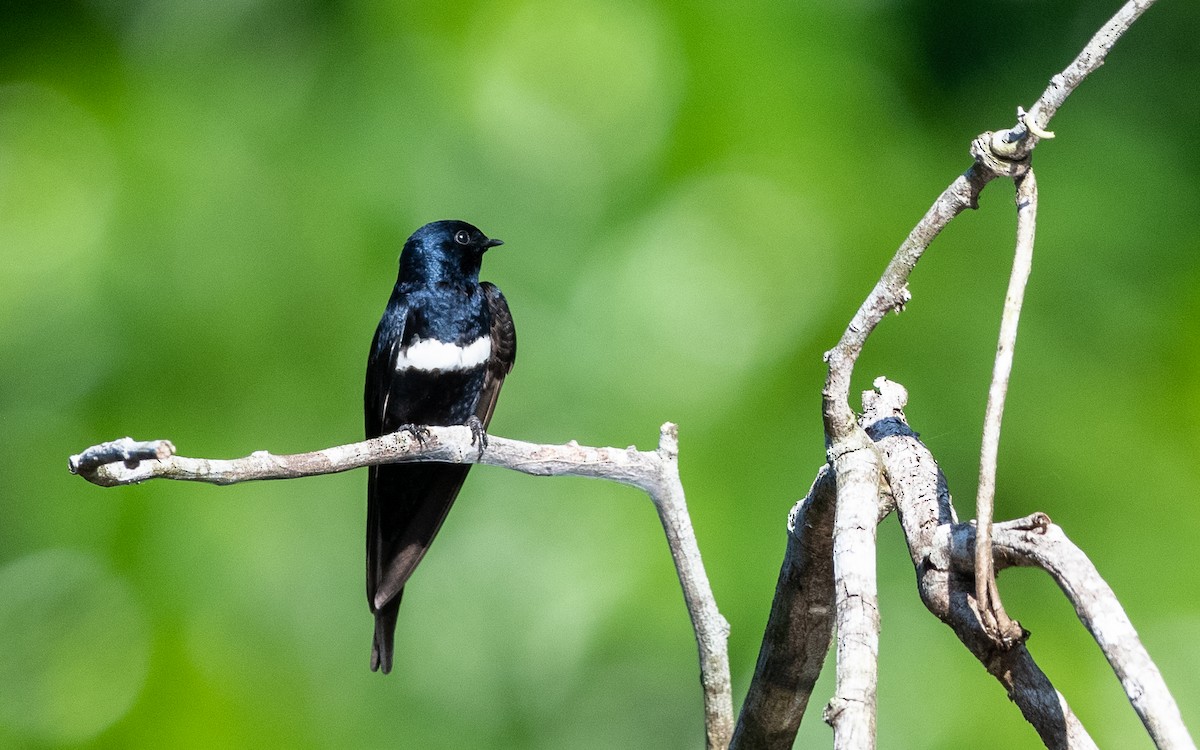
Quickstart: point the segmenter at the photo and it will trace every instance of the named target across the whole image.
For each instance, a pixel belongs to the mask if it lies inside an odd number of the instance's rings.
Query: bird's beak
[[[499,246],[504,244],[503,240],[492,238],[487,240],[484,244],[485,250],[494,247]]]

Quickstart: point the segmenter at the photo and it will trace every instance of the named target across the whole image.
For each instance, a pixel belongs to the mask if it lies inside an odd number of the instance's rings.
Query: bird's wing
[[[388,418],[388,404],[391,397],[396,365],[400,352],[409,313],[409,305],[403,301],[395,305],[389,304],[384,317],[377,328],[372,342],[368,361],[364,397],[365,434],[369,439],[395,431],[401,424],[389,424],[396,419]]]
[[[397,419],[388,415],[388,405],[393,395],[395,367],[400,351],[409,312],[409,306],[402,302],[396,305],[390,304],[375,333],[369,354],[364,395],[364,417],[366,438],[372,438],[393,432],[402,425],[393,423]],[[383,537],[386,525],[381,502],[381,473],[391,467],[370,466],[368,480],[367,559],[367,593],[373,609],[376,591],[382,577],[387,545]]]
[[[516,337],[514,323],[507,302],[498,288],[489,282],[481,282],[480,286],[490,313],[491,323],[490,330],[491,350],[484,381],[476,411],[476,415],[485,427],[489,424],[504,380],[513,367],[516,354]]]

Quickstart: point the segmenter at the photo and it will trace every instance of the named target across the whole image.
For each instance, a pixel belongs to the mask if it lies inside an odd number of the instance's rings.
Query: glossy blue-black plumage
[[[440,221],[425,225],[408,239],[401,254],[398,279],[373,339],[368,362],[364,399],[365,428],[368,438],[389,433],[408,425],[448,425],[469,423],[474,417],[485,427],[492,415],[500,387],[515,358],[515,332],[507,304],[497,288],[478,279],[482,254],[499,243],[463,221]],[[367,597],[376,622],[371,661],[372,670],[390,671],[395,621],[404,586],[430,545],[464,482],[470,466],[423,463],[371,467],[368,481]],[[463,347],[487,339],[487,358],[469,365],[430,369],[413,365],[405,356],[410,346],[430,340]]]

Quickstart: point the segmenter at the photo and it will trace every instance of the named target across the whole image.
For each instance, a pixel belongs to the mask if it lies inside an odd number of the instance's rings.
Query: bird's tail
[[[394,635],[398,617],[398,610],[403,589],[382,607],[373,611],[375,622],[371,660],[371,671],[382,671],[385,675],[392,670],[393,657]]]

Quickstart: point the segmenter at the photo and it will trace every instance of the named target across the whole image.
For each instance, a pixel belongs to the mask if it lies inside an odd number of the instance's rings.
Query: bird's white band
[[[483,336],[468,344],[462,345],[447,343],[433,339],[416,339],[407,347],[400,351],[396,363],[396,370],[416,370],[431,371],[466,370],[482,365],[487,361],[491,353],[491,336]]]

